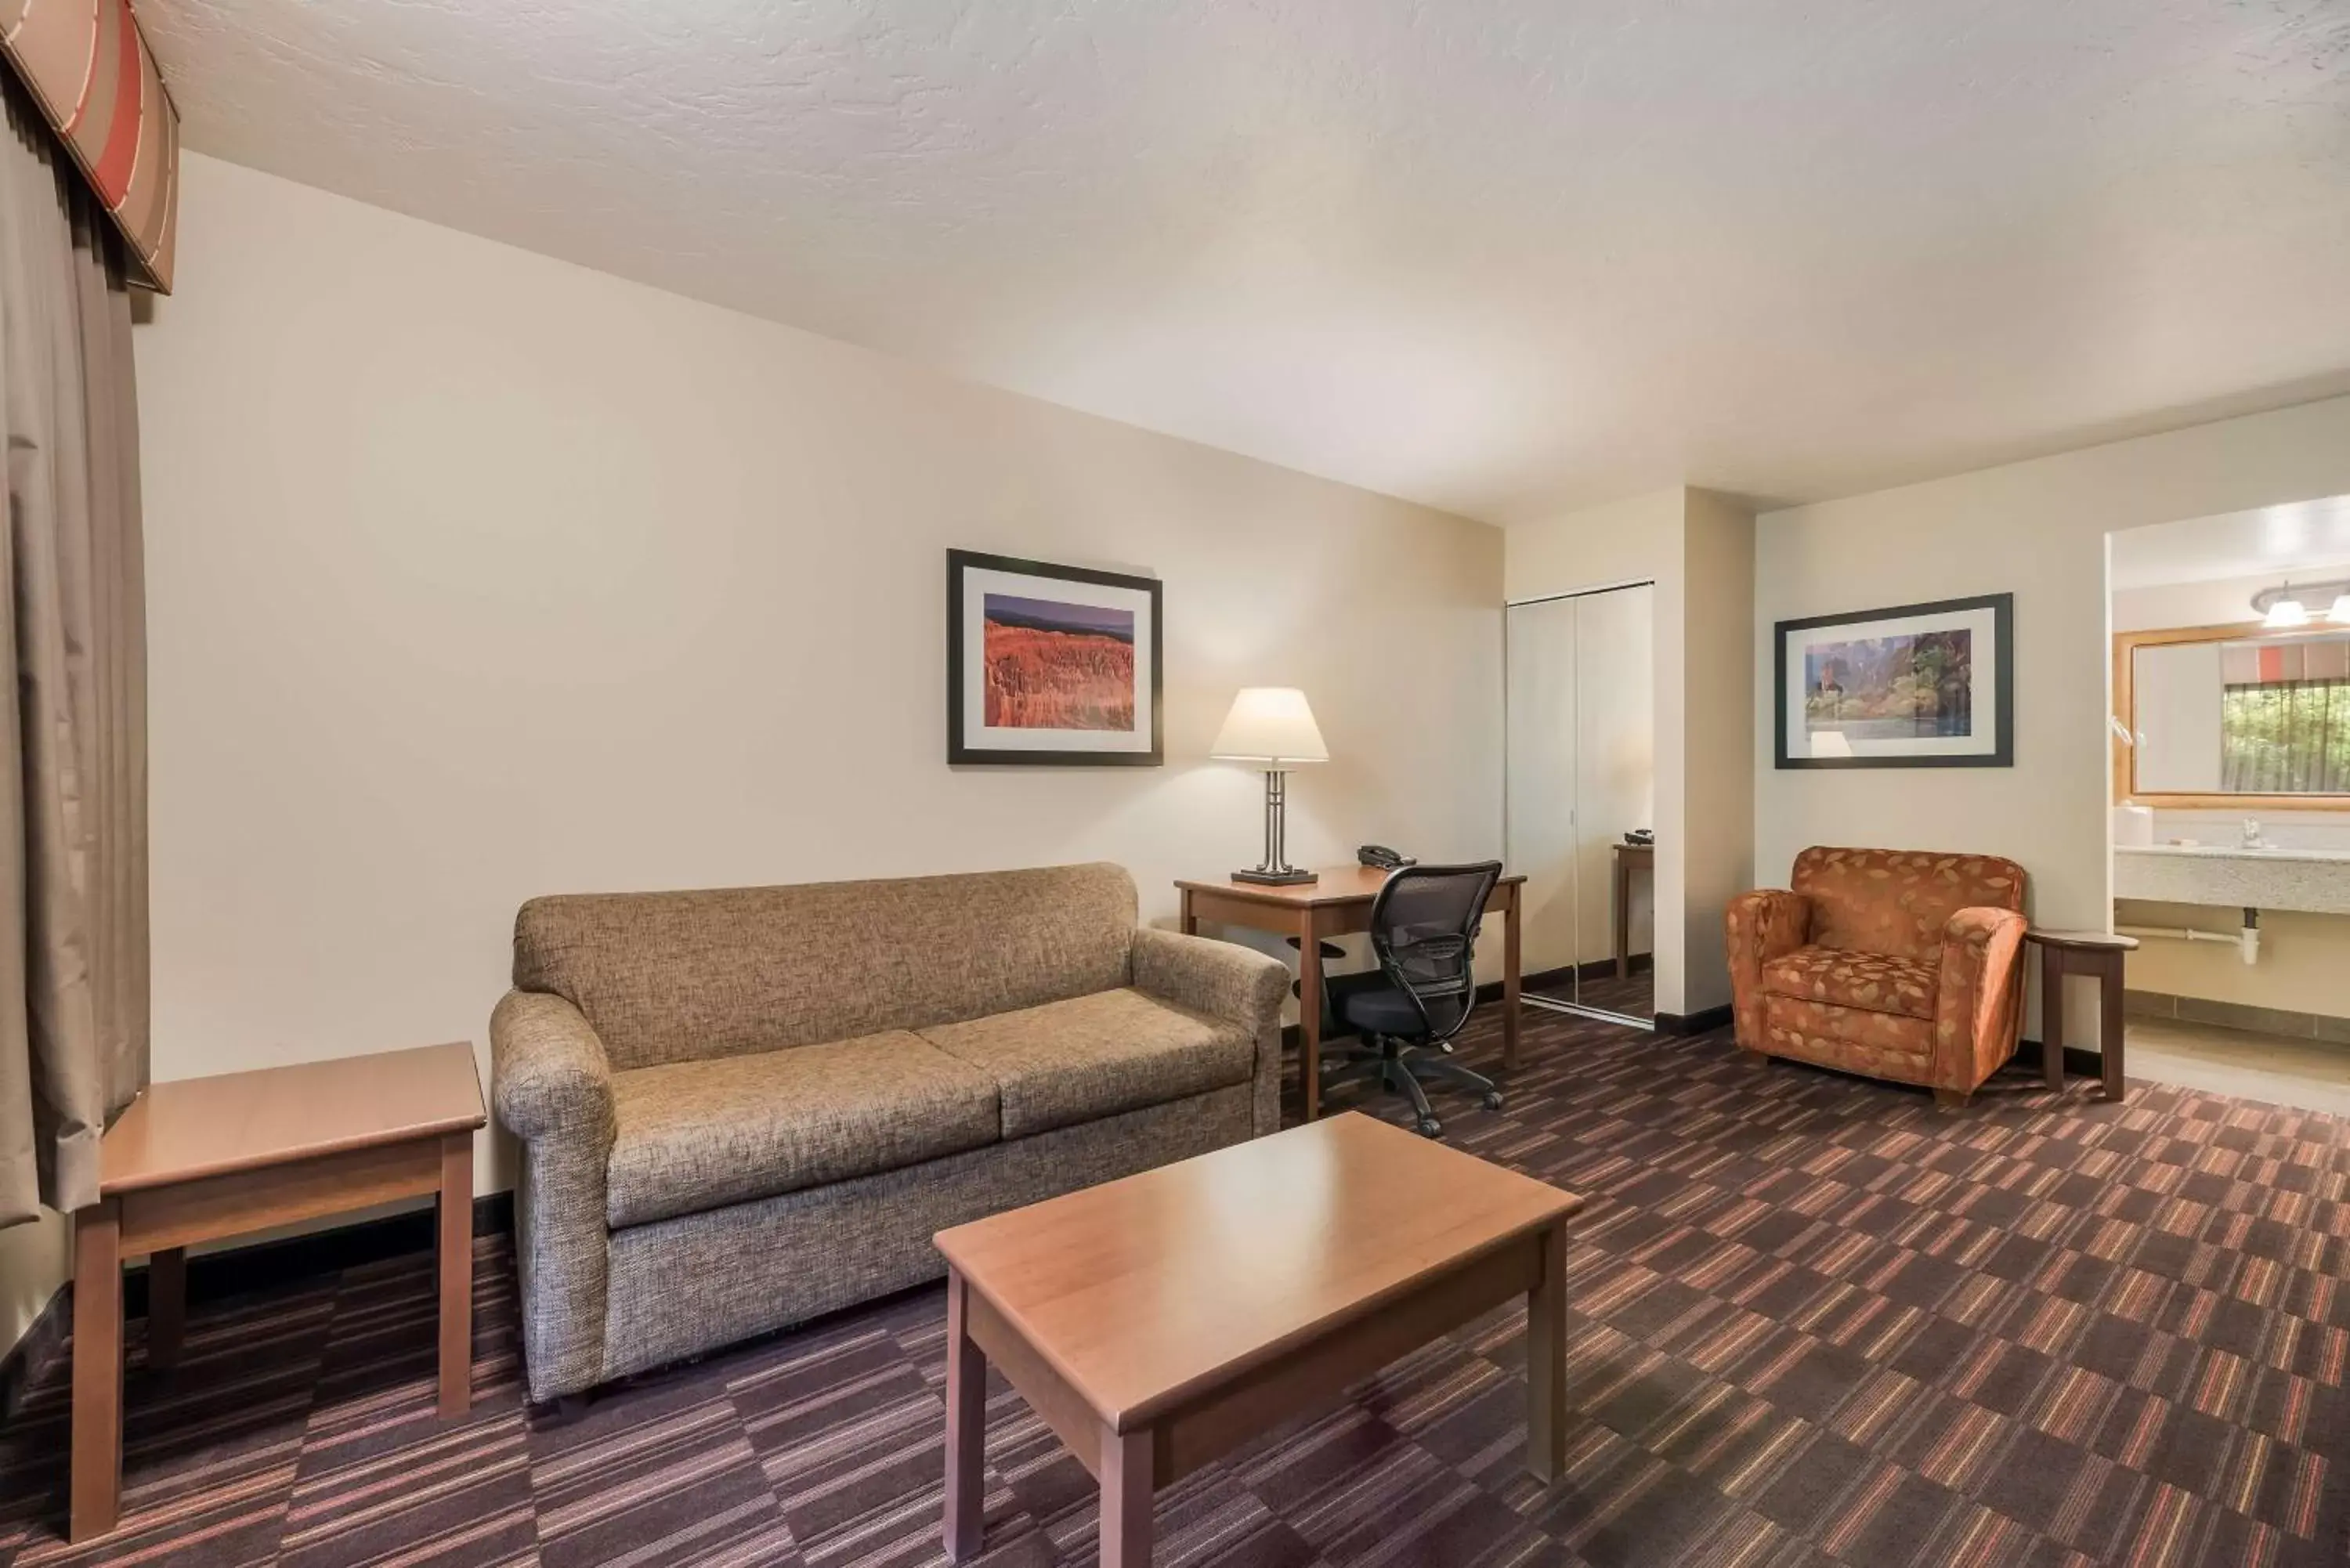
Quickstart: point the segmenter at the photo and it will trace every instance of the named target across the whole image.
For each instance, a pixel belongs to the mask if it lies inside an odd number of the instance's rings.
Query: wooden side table
[[[1615,978],[1621,980],[1629,974],[1632,880],[1636,872],[1648,872],[1653,879],[1654,852],[1653,845],[1634,845],[1619,841],[1613,846],[1613,930]]]
[[[177,1360],[184,1318],[185,1249],[187,1245],[415,1196],[439,1198],[439,1410],[444,1417],[463,1414],[470,1405],[473,1136],[486,1121],[472,1045],[460,1043],[150,1085],[102,1137],[99,1200],[76,1211],[69,1539],[78,1543],[114,1529],[120,1508],[123,1361],[121,1266],[125,1257],[150,1254],[150,1365],[166,1368]]]
[[[2115,932],[2029,929],[2025,940],[2042,949],[2043,1069],[2048,1088],[2062,1089],[2064,1023],[2063,981],[2069,973],[2094,977],[2099,984],[2099,1029],[2102,1080],[2101,1099],[2118,1102],[2126,1097],[2124,1069],[2124,980],[2126,954],[2140,945],[2136,938]]]

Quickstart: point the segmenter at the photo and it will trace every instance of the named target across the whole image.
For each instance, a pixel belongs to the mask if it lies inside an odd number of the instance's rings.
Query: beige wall
[[[2030,871],[2035,918],[2054,926],[2102,926],[2109,917],[2106,718],[2109,685],[2105,535],[2114,530],[2350,491],[2350,399],[2337,399],[1846,500],[1765,514],[1758,522],[1754,642],[1755,857],[1761,877],[1781,883],[1796,852],[1810,843],[1841,843],[1985,851],[2012,856]],[[2016,766],[2006,769],[1778,770],[1772,764],[1772,624],[1780,619],[2001,591],[2016,595]]]
[[[1497,529],[991,389],[200,157],[188,159],[178,291],[137,334],[151,563],[155,1074],[162,1079],[484,1033],[506,977],[514,909],[536,892],[872,877],[1107,857],[1135,871],[1149,918],[1172,915],[1171,878],[1253,864],[1260,851],[1261,777],[1203,756],[1235,688],[1295,683],[1308,691],[1335,760],[1292,780],[1292,855],[1326,863],[1373,839],[1431,858],[1499,852],[1502,540]],[[1155,573],[1166,581],[1166,767],[950,770],[943,762],[943,552],[951,545]],[[45,1295],[55,1259],[0,1251],[10,1305]]]
[[[1729,1001],[1721,923],[1727,898],[1752,883],[1751,825],[1753,524],[1752,514],[1723,497],[1679,487],[1507,529],[1505,584],[1513,602],[1648,578],[1657,584],[1653,622],[1656,771],[1656,997],[1660,1012],[1691,1013]]]

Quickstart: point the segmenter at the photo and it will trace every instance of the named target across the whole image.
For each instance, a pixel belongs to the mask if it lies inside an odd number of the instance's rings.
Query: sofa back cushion
[[[598,1033],[616,1070],[760,1052],[951,1023],[1125,986],[1138,902],[1133,879],[1118,865],[1095,865],[887,880],[691,891],[542,897],[522,906],[515,929],[514,985],[559,995],[577,1005]]]
[[[1939,965],[1944,928],[1950,915],[1963,908],[1990,907],[2022,911],[2026,879],[2022,867],[2009,859],[1988,856],[1814,846],[1799,854],[1791,887],[1810,902],[1812,944],[1829,949],[1878,953]]]

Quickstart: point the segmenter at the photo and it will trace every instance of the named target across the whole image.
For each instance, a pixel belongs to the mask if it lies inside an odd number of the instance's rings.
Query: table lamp
[[[1215,760],[1253,763],[1263,769],[1266,785],[1263,859],[1256,868],[1233,872],[1234,880],[1259,885],[1297,885],[1315,882],[1315,873],[1287,865],[1285,855],[1285,773],[1296,764],[1326,762],[1329,756],[1303,691],[1287,688],[1250,688],[1240,691],[1210,753]]]

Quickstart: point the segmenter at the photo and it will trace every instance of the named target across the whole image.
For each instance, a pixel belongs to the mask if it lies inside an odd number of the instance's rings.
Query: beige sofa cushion
[[[617,1229],[898,1168],[997,1141],[998,1092],[991,1076],[907,1033],[897,1032],[761,1054],[665,1064],[619,1073],[611,1077],[616,1131],[608,1166],[607,1221]]]
[[[1187,1009],[1129,987],[919,1031],[924,1041],[989,1075],[1001,1094],[1002,1134],[1005,1140],[1250,1082],[1255,1067],[1256,1040],[1243,1025]]]

